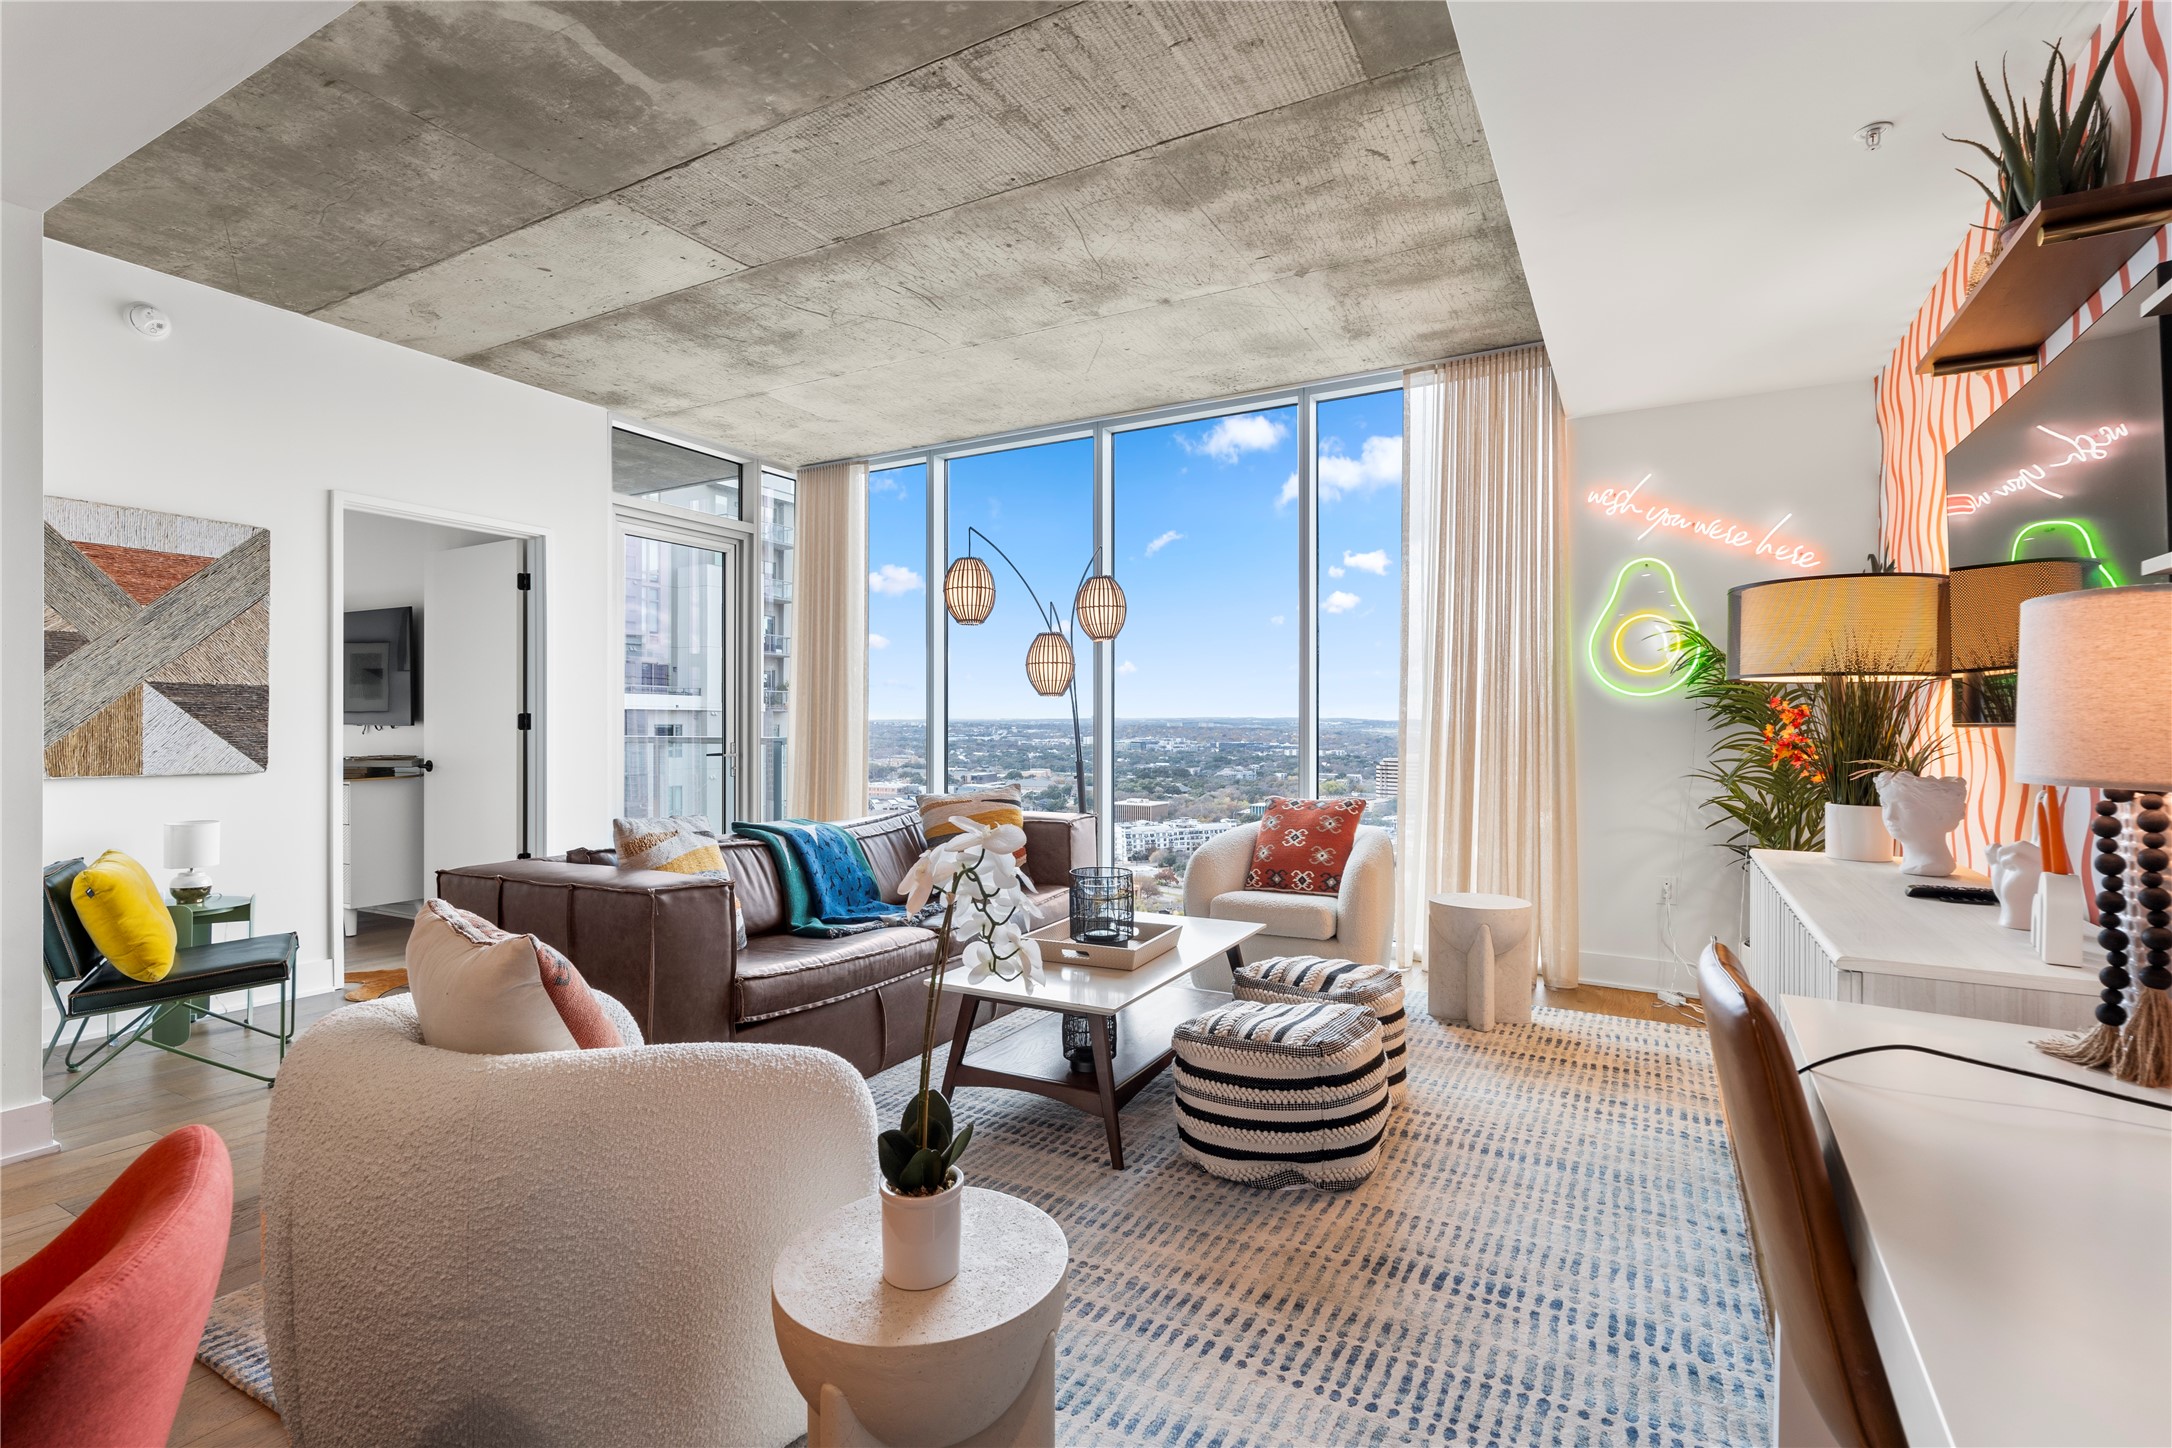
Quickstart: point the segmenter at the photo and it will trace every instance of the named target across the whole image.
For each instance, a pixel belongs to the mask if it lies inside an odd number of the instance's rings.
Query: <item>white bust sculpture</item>
[[[1964,816],[1967,794],[1967,781],[1959,777],[1926,778],[1907,773],[1890,771],[1875,775],[1883,821],[1889,834],[1903,847],[1898,870],[1903,874],[1934,877],[1950,876],[1957,866],[1949,838]]]
[[[2019,931],[2030,931],[2033,902],[2042,872],[2040,847],[2032,842],[2014,842],[1992,846],[1986,851],[1992,889],[1999,901],[2001,927]]]

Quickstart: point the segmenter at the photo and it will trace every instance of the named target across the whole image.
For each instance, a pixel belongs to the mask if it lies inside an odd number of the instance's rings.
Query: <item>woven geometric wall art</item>
[[[269,533],[264,528],[49,496],[44,500],[45,662],[45,773],[47,778],[255,773],[265,770],[268,758]]]

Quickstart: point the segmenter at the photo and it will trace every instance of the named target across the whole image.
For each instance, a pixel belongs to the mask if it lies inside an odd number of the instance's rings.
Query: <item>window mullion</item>
[[[1299,595],[1296,636],[1298,652],[1298,728],[1299,792],[1306,798],[1319,797],[1318,594],[1317,400],[1309,389],[1299,394],[1297,407]]]

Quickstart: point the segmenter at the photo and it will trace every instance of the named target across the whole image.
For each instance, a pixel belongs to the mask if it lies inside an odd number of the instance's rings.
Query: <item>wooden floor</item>
[[[170,1130],[195,1121],[210,1124],[226,1140],[233,1158],[235,1182],[233,1229],[219,1292],[230,1292],[260,1279],[259,1192],[269,1089],[258,1083],[139,1044],[56,1106],[56,1130],[65,1150],[0,1170],[0,1260],[10,1269],[37,1251],[93,1200],[143,1149]],[[170,1441],[171,1445],[263,1445],[279,1448],[287,1442],[279,1418],[196,1363]],[[1595,986],[1556,992],[1541,986],[1538,1001],[1546,1006],[1640,1019],[1695,1023],[1693,1018],[1645,993]],[[269,1039],[216,1023],[199,1023],[189,1048],[267,1073],[276,1061],[276,1045]],[[371,926],[348,943],[348,966],[355,969],[397,963],[407,930],[405,921]],[[303,1000],[298,1025],[303,1029],[344,1003],[336,993]],[[45,1079],[48,1096],[66,1087],[58,1053]],[[265,1026],[274,1024],[275,1008],[263,1005],[254,1017]]]

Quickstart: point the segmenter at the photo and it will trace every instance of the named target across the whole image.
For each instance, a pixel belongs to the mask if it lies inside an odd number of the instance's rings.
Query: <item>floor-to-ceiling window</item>
[[[1115,857],[1133,865],[1140,909],[1179,912],[1184,871],[1192,853],[1211,836],[1259,816],[1266,798],[1302,793],[1299,748],[1300,674],[1296,625],[1300,615],[1298,408],[1292,405],[1114,432],[1111,438],[1114,521],[1112,567],[1129,597],[1129,619],[1115,646],[1114,791]]]
[[[870,472],[868,482],[868,807],[876,811],[909,809],[928,784],[927,641],[930,594],[927,577],[928,466],[924,461]]]
[[[1394,830],[1397,787],[1397,731],[1400,705],[1401,495],[1403,471],[1402,390],[1394,389],[1319,401],[1317,405],[1317,656],[1318,786],[1321,795],[1359,794],[1369,799],[1364,822]]]
[[[995,606],[985,621],[973,626],[947,622],[947,756],[950,787],[1016,781],[1030,809],[1076,809],[1079,757],[1091,754],[1090,648],[1083,637],[1073,640],[1073,688],[1054,696],[1039,694],[1029,681],[1027,656],[1036,636],[1049,629],[1037,605],[1052,603],[1068,623],[1073,596],[1093,552],[1094,443],[1091,436],[950,458],[947,464],[947,557],[954,559],[970,552],[986,561],[995,579]],[[939,598],[943,580],[929,580]]]
[[[873,460],[868,488],[870,803],[898,807],[934,780],[955,787],[1021,782],[1029,807],[1073,809],[1080,755],[1107,856],[1133,867],[1141,909],[1178,910],[1189,857],[1210,837],[1258,816],[1272,795],[1366,795],[1369,822],[1393,828],[1400,665],[1402,391],[1389,373],[1196,408],[1085,422],[1047,438],[980,439]],[[1026,650],[1044,625],[1018,573],[1067,620],[1098,535],[1103,565],[1123,585],[1130,611],[1121,635],[1099,655],[1084,634],[1071,637],[1080,721],[1074,748],[1070,692],[1043,697],[1029,685]],[[961,626],[943,610],[943,569],[969,552],[986,562],[997,592],[986,622]]]

